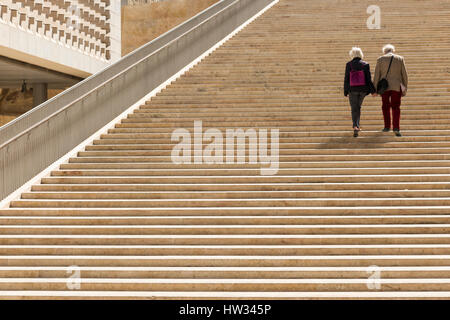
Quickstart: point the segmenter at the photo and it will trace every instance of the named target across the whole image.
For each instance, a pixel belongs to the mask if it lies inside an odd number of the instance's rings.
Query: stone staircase
[[[382,30],[369,30],[366,26],[368,1],[337,0],[281,1],[173,83],[49,175],[0,212],[0,297],[5,298],[91,298],[218,299],[261,298],[280,299],[313,298],[449,298],[450,294],[450,43],[447,31],[450,2],[405,0],[400,4],[385,0],[378,1],[382,15]],[[391,42],[405,58],[410,78],[409,94],[403,101],[401,126],[403,137],[381,132],[383,125],[380,98],[367,97],[363,107],[360,138],[352,138],[350,107],[342,89],[345,64],[352,45],[361,46],[373,71],[382,46]],[[280,169],[276,175],[260,175],[260,164],[175,164],[171,162],[172,131],[183,127],[192,133],[195,120],[202,120],[203,129],[280,129]],[[76,269],[77,265],[81,281],[79,288],[67,284]]]

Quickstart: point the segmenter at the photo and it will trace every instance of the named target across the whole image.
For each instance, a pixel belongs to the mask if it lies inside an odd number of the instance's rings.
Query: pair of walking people
[[[403,57],[395,54],[395,47],[391,45],[387,45],[383,47],[383,55],[377,59],[373,83],[371,78],[370,65],[366,62],[362,60],[364,56],[362,50],[357,47],[353,47],[349,54],[352,59],[346,65],[344,85],[344,95],[349,97],[352,114],[354,137],[358,137],[360,129],[360,123],[361,107],[365,97],[370,94],[373,96],[381,95],[382,99],[382,109],[384,120],[384,125],[383,132],[388,132],[391,128],[391,109],[392,111],[392,128],[396,136],[401,136],[400,129],[400,114],[401,98],[406,95],[408,83],[408,77],[405,64]]]

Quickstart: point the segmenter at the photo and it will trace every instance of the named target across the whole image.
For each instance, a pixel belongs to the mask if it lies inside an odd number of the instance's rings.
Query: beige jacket
[[[375,70],[373,84],[377,87],[378,82],[385,77],[388,70],[389,65],[392,55],[394,55],[391,68],[387,78],[389,85],[387,90],[400,91],[400,85],[403,84],[407,89],[408,85],[408,76],[403,56],[396,55],[392,53],[389,53],[378,58]]]

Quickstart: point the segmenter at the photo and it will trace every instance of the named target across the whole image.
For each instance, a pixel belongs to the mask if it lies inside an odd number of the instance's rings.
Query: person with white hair
[[[383,46],[383,55],[378,58],[374,76],[374,83],[377,87],[377,93],[381,95],[382,99],[382,108],[384,120],[384,127],[383,132],[389,132],[391,128],[391,108],[392,110],[392,127],[396,136],[401,137],[400,128],[400,114],[401,98],[406,95],[408,84],[408,76],[404,59],[403,57],[395,54],[395,47],[390,44]]]
[[[349,98],[351,109],[353,125],[353,136],[357,138],[361,129],[360,124],[361,107],[366,96],[371,93],[374,94],[376,91],[373,83],[371,79],[370,66],[368,63],[362,60],[364,56],[362,50],[358,47],[354,47],[350,50],[349,54],[352,60],[347,63],[346,66],[344,84],[344,95]]]

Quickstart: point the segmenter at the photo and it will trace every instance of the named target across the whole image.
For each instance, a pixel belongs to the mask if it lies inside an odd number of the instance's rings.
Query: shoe
[[[402,135],[399,130],[394,130],[395,136],[399,137],[403,136]]]
[[[390,130],[390,128],[385,128],[381,131],[384,132],[389,132]]]
[[[359,131],[358,130],[354,130],[353,138],[354,137],[358,137]]]

